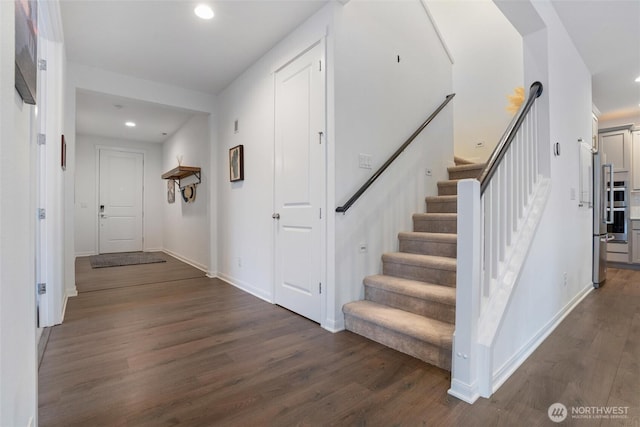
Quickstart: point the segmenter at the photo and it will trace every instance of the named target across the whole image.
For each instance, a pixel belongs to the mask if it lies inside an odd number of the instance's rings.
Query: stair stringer
[[[472,264],[472,268],[477,271],[470,272],[480,289],[476,289],[471,295],[462,296],[463,289],[472,290],[459,281],[464,279],[464,274],[458,274],[457,293],[457,313],[468,321],[462,321],[456,316],[456,329],[453,340],[452,369],[452,381],[449,393],[469,403],[473,403],[480,396],[488,398],[499,388],[524,360],[524,358],[515,358],[511,360],[511,366],[504,366],[495,374],[493,367],[493,351],[496,337],[501,327],[505,314],[509,308],[513,292],[517,285],[523,268],[543,215],[551,190],[551,179],[541,177],[534,190],[528,207],[519,224],[511,245],[507,247],[506,252],[510,256],[498,267],[501,272],[490,284],[483,284],[479,261]],[[477,318],[471,318],[459,309],[464,305],[477,307]],[[458,342],[458,336],[471,337],[471,342]],[[462,243],[463,233],[458,232],[458,248]],[[461,257],[457,259],[459,271],[463,269]],[[467,297],[467,304],[461,303],[460,299]],[[463,327],[471,328],[471,331],[459,331]],[[469,314],[473,315],[474,310],[469,310]]]

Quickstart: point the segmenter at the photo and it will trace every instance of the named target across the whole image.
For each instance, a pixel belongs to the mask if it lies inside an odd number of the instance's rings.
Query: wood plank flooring
[[[158,281],[166,281],[202,277],[206,276],[203,272],[163,252],[154,252],[159,256],[165,259],[165,263],[142,264],[123,267],[114,267],[93,269],[90,264],[89,257],[79,257],[76,261],[76,286],[79,293],[151,283]]]
[[[606,286],[591,293],[491,399],[480,399],[472,406],[447,395],[450,379],[449,373],[346,331],[332,334],[308,320],[245,293],[220,280],[193,276],[184,266],[184,277],[178,277],[158,264],[87,270],[79,261],[78,270],[88,290],[69,300],[64,324],[52,328],[39,374],[39,426],[316,426],[325,425],[348,426],[449,426],[535,426],[554,425],[547,416],[548,406],[557,401],[569,406],[629,406],[627,418],[619,420],[579,420],[569,418],[560,425],[608,426],[617,425],[640,426],[640,271],[611,270]]]

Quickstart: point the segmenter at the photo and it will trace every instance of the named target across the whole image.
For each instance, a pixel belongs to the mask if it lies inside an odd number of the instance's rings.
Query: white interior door
[[[109,253],[143,251],[143,154],[139,153],[105,149],[99,149],[99,203],[98,210],[99,232],[99,253]]]
[[[321,63],[323,56],[323,43],[320,42],[276,72],[275,103],[275,207],[274,220],[276,224],[275,241],[275,303],[320,323],[321,313],[321,288],[324,246],[323,231],[325,214],[322,209],[326,187],[325,172],[325,143],[324,138],[325,118],[324,69]]]

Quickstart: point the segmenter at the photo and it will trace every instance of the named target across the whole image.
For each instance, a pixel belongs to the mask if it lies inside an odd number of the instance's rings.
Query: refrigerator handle
[[[605,218],[605,224],[613,224],[614,220],[614,214],[613,210],[614,202],[613,182],[614,176],[613,169],[613,165],[611,163],[602,165],[603,171],[603,178],[605,175],[605,169],[609,167],[609,177],[608,206],[606,199],[603,205],[603,218]],[[607,183],[606,179],[603,179],[602,182],[605,194],[607,190]]]

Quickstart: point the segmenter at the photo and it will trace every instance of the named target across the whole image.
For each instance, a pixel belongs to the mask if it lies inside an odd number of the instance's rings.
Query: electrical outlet
[[[368,251],[368,247],[367,243],[360,243],[359,246],[359,252],[362,253],[366,253]]]
[[[564,272],[563,275],[563,285],[566,286],[567,286],[568,282],[568,276],[567,272]]]

